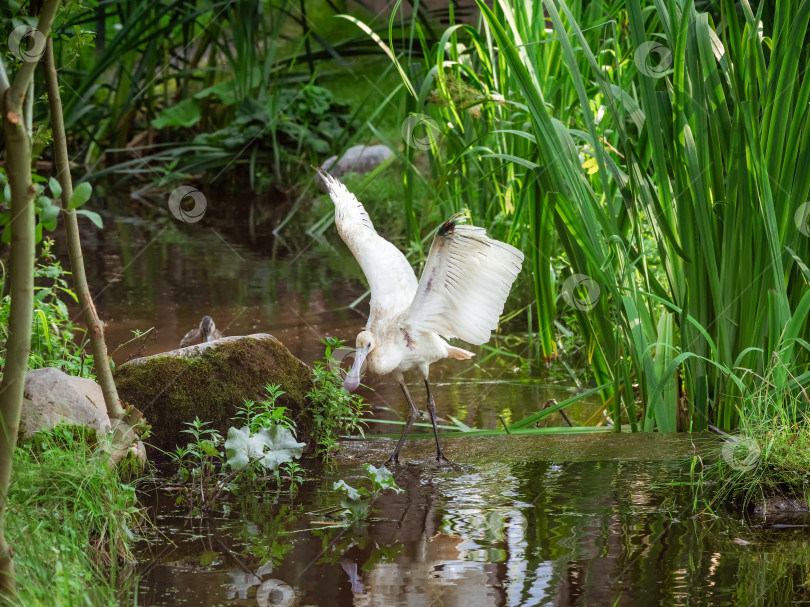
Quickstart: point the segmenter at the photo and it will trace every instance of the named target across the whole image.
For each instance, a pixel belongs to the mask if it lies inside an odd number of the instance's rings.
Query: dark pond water
[[[601,435],[448,439],[445,450],[462,467],[441,469],[414,464],[431,459],[431,441],[410,440],[403,452],[404,465],[395,476],[404,493],[381,495],[368,520],[346,527],[334,513],[340,500],[331,487],[337,479],[362,487],[365,461],[380,465],[392,450],[392,440],[379,439],[347,444],[334,470],[311,470],[297,495],[266,493],[227,502],[228,510],[208,517],[194,516],[175,490],[153,489],[144,494],[157,527],[144,530],[136,551],[141,562],[137,605],[455,606],[550,605],[780,605],[810,603],[810,538],[803,520],[782,526],[742,520],[734,513],[693,518],[688,494],[676,483],[688,480],[689,437]],[[349,309],[365,292],[359,268],[337,238],[306,238],[291,256],[278,241],[243,228],[239,220],[181,224],[170,219],[150,221],[106,215],[105,231],[85,230],[85,255],[92,286],[112,350],[131,339],[133,330],[156,329],[153,341],[124,345],[113,354],[118,364],[139,353],[151,354],[176,348],[182,336],[209,313],[227,336],[263,332],[275,335],[307,363],[323,356],[320,339],[331,335],[351,341],[365,320],[366,302]],[[440,416],[481,428],[492,428],[536,411],[551,397],[560,400],[573,394],[572,381],[528,377],[515,354],[526,352],[527,341],[516,338],[492,343],[505,349],[502,355],[480,348],[474,366],[452,360],[430,368]],[[366,395],[379,418],[402,419],[405,405],[396,387],[382,380]],[[581,425],[596,411],[593,402],[569,411]],[[391,425],[372,424],[369,433],[391,433]],[[425,396],[417,385],[413,393],[420,403]],[[563,425],[559,417],[551,416],[548,425]]]
[[[414,463],[431,457],[428,440],[409,448],[409,461],[395,475],[405,493],[381,495],[367,521],[345,528],[329,515],[339,503],[331,484],[341,478],[353,486],[363,486],[361,461],[383,462],[391,445],[384,439],[349,445],[338,468],[307,481],[294,499],[285,493],[256,495],[236,513],[203,519],[188,516],[188,507],[175,505],[176,493],[154,493],[159,533],[151,533],[153,561],[140,583],[138,605],[485,606],[584,605],[780,605],[809,603],[810,550],[805,520],[792,520],[789,527],[746,523],[731,515],[694,517],[688,495],[674,483],[689,479],[684,459],[693,451],[688,437],[605,435],[457,439],[446,446],[461,468],[442,470]]]

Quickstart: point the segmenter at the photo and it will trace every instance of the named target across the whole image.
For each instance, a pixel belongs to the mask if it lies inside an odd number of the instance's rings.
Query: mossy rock
[[[238,409],[245,400],[261,400],[265,395],[266,384],[280,384],[284,393],[275,403],[287,408],[288,414],[297,423],[297,439],[310,444],[312,418],[308,406],[307,394],[312,387],[312,370],[295,356],[278,340],[267,333],[243,337],[228,337],[207,343],[130,361],[116,368],[114,375],[121,400],[141,410],[151,427],[151,435],[145,440],[153,457],[158,454],[157,450],[170,451],[189,442],[190,436],[182,432],[195,417],[207,422],[225,436]]]

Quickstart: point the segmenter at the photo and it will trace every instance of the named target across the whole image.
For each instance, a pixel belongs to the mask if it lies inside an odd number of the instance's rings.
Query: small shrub
[[[338,362],[332,359],[333,352],[345,343],[332,337],[321,341],[326,346],[324,360],[314,362],[314,386],[308,394],[313,408],[314,435],[319,452],[328,461],[338,446],[338,439],[343,435],[349,435],[357,431],[363,437],[362,413],[366,405],[361,398],[348,392],[343,386],[343,379],[340,374]]]

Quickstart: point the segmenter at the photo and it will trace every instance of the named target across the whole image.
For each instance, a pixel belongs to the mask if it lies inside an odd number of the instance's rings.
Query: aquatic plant
[[[724,442],[713,455],[706,460],[694,461],[692,469],[693,485],[696,493],[695,506],[711,511],[726,502],[732,502],[744,509],[753,506],[767,514],[769,501],[774,498],[793,501],[800,507],[810,507],[810,395],[805,388],[796,394],[779,386],[771,375],[761,378],[761,387],[746,396],[737,407],[740,422],[738,432],[723,435]]]
[[[307,395],[311,403],[313,419],[313,436],[320,454],[325,461],[331,461],[334,452],[338,447],[338,438],[357,432],[364,437],[362,415],[365,404],[360,396],[349,393],[343,386],[343,379],[340,368],[340,362],[332,358],[337,349],[343,347],[344,341],[329,337],[320,341],[325,347],[324,359],[313,363],[313,387]]]
[[[267,385],[268,399],[257,402],[246,400],[239,412],[245,426],[229,428],[226,439],[207,422],[195,417],[182,432],[191,435],[191,441],[167,455],[178,470],[178,478],[181,483],[191,482],[192,507],[194,495],[198,494],[203,509],[211,509],[222,494],[241,486],[251,486],[271,472],[279,488],[282,483],[282,471],[289,481],[291,492],[303,481],[300,467],[293,460],[301,457],[305,443],[296,442],[294,433],[296,424],[285,415],[285,407],[275,407],[275,401],[283,393],[278,385]]]
[[[277,399],[285,393],[278,384],[266,384],[265,389],[268,397],[257,401],[245,399],[243,405],[237,409],[235,419],[240,419],[254,432],[267,428],[281,426],[295,432],[296,424],[287,414],[287,408],[276,404]]]
[[[374,501],[384,492],[390,489],[397,493],[404,491],[397,485],[392,472],[384,466],[376,467],[368,463],[364,465],[366,476],[371,488],[363,487],[355,488],[350,486],[343,480],[335,481],[332,489],[342,494],[341,503],[343,509],[340,513],[342,517],[352,522],[358,522],[366,519],[370,512]]]
[[[203,502],[205,502],[205,494],[209,492],[216,479],[218,464],[222,464],[222,455],[219,448],[223,441],[222,437],[215,429],[205,427],[211,424],[196,417],[193,421],[185,423],[187,427],[182,432],[191,435],[191,441],[184,447],[177,447],[176,452],[170,455],[174,463],[178,465],[179,480],[184,483],[190,478],[197,478],[203,495]]]
[[[226,452],[228,466],[236,472],[253,463],[262,471],[272,472],[277,470],[281,464],[291,461],[295,458],[299,458],[302,454],[305,443],[297,442],[292,432],[287,428],[277,425],[270,427],[263,428],[257,432],[252,432],[248,426],[240,428],[231,428],[228,433],[228,437],[224,444]]]

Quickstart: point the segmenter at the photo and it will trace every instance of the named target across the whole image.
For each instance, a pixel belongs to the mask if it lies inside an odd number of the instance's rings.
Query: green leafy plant
[[[319,453],[328,461],[337,447],[339,437],[357,432],[363,437],[362,411],[366,405],[361,398],[348,392],[343,386],[343,380],[340,374],[338,362],[332,359],[333,351],[343,346],[343,341],[329,337],[321,342],[326,346],[324,360],[314,362],[313,388],[307,393],[312,405],[314,426],[313,431]]]
[[[399,493],[403,491],[396,483],[392,473],[384,466],[377,468],[370,464],[365,464],[367,478],[370,483],[370,488],[363,487],[353,488],[343,480],[336,481],[333,486],[334,490],[342,493],[341,506],[345,509],[340,513],[343,517],[353,522],[365,520],[370,512],[373,504],[379,495],[388,490]]]
[[[178,447],[168,456],[178,469],[178,480],[182,483],[190,482],[192,500],[198,494],[203,509],[211,509],[223,493],[265,478],[267,473],[272,473],[277,485],[281,487],[282,471],[289,482],[291,492],[303,481],[302,469],[293,460],[301,457],[305,443],[298,443],[289,426],[289,418],[272,414],[280,409],[262,409],[256,412],[255,403],[246,409],[246,420],[251,424],[263,423],[252,430],[250,424],[240,428],[230,427],[226,440],[214,429],[207,427],[211,423],[195,418],[183,432],[191,435],[192,440],[184,447]],[[280,393],[277,386],[272,386],[276,399]],[[281,471],[280,466],[287,464]]]
[[[305,443],[298,443],[293,434],[288,428],[278,425],[263,428],[257,432],[252,432],[248,425],[241,428],[230,427],[225,445],[227,460],[228,465],[234,470],[241,470],[247,466],[253,464],[265,471],[276,471],[280,464],[291,461],[301,456]]]
[[[211,423],[202,421],[197,416],[193,421],[185,424],[189,427],[181,431],[192,436],[192,440],[182,449],[178,448],[176,461],[180,466],[179,472],[183,481],[190,477],[200,477],[200,486],[210,486],[214,478],[216,470],[215,464],[221,462],[221,454],[218,447],[222,442],[222,438],[219,432],[211,428],[205,428]]]
[[[294,421],[288,417],[286,407],[276,405],[277,399],[285,393],[278,384],[269,384],[264,387],[268,396],[264,399],[256,401],[246,399],[242,406],[238,408],[236,418],[242,420],[244,424],[250,427],[251,431],[256,432],[264,428],[281,426],[295,432],[296,426]]]
[[[65,299],[78,304],[77,295],[69,288],[66,277],[71,273],[62,269],[60,262],[55,259],[51,251],[54,241],[47,238],[43,241],[35,271],[34,313],[31,348],[28,365],[29,369],[56,367],[71,375],[93,378],[93,357],[84,350],[87,344],[86,331],[74,324]],[[9,327],[10,297],[5,291],[6,274],[5,267],[0,264],[0,296],[0,344],[6,344]],[[0,348],[0,372],[5,362],[5,350]]]
[[[35,208],[37,219],[35,238],[36,242],[42,241],[44,232],[53,232],[56,228],[59,214],[62,210],[59,201],[62,191],[61,185],[54,177],[47,179],[35,173],[31,176],[36,190],[35,199]],[[2,243],[8,244],[11,239],[12,217],[7,205],[10,201],[10,188],[5,170],[0,167],[0,225],[3,229],[0,239]],[[80,208],[90,199],[92,192],[92,187],[89,183],[85,182],[78,185],[71,196],[68,208],[91,220],[97,228],[101,229],[103,225],[101,216],[96,212]],[[46,194],[46,184],[50,191],[50,195]]]
[[[275,472],[278,485],[281,485],[281,475],[283,474],[289,481],[290,492],[292,492],[304,482],[304,472],[301,465],[294,461],[282,463]]]

